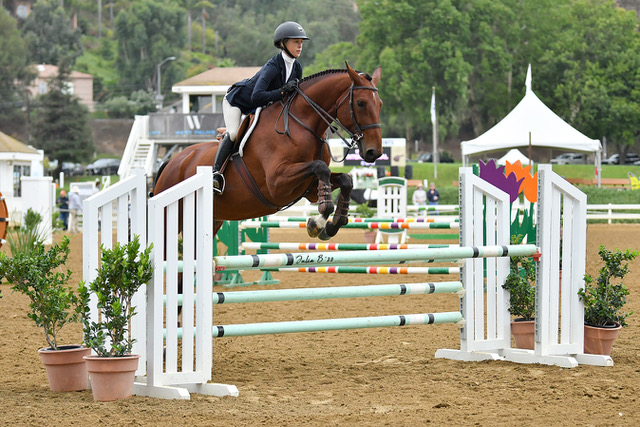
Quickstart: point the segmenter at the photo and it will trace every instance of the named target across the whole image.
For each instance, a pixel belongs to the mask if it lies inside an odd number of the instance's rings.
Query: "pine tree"
[[[94,150],[91,130],[88,124],[89,113],[87,108],[79,102],[78,98],[69,91],[69,66],[62,62],[59,68],[58,75],[50,81],[50,90],[37,98],[35,102],[33,128],[33,145],[44,150],[46,156],[62,161],[82,162],[89,159]]]

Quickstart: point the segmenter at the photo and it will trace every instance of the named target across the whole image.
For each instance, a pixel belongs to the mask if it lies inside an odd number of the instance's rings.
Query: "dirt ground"
[[[134,396],[128,400],[106,403],[95,403],[90,392],[56,393],[49,391],[45,371],[36,352],[45,342],[40,332],[26,316],[27,300],[21,295],[12,293],[6,284],[1,286],[5,297],[0,300],[0,392],[1,400],[0,425],[96,425],[299,426],[312,426],[521,425],[640,426],[640,365],[637,360],[640,350],[640,262],[635,261],[625,282],[631,291],[628,308],[636,311],[616,342],[612,354],[616,366],[606,368],[585,366],[569,369],[539,365],[524,365],[507,362],[460,362],[433,358],[438,348],[459,349],[459,330],[453,324],[217,339],[214,343],[213,382],[238,385],[240,396],[219,398],[193,394],[191,401],[171,401]],[[457,310],[458,302],[454,295],[413,296],[219,306],[214,309],[216,324],[401,314]],[[640,249],[640,224],[626,225],[589,225],[588,230],[587,272],[594,274],[600,266],[596,248],[601,244],[611,249]],[[275,273],[281,284],[276,287],[350,285],[373,283],[407,283],[425,280],[419,276],[327,275]],[[81,279],[82,236],[72,236],[71,268],[76,282]],[[272,241],[309,241],[298,231],[273,231]],[[81,326],[72,325],[63,330],[62,343],[80,343]],[[362,231],[344,230],[335,241],[362,242]],[[432,276],[427,280],[444,280],[445,276]],[[250,273],[244,279],[256,279]]]

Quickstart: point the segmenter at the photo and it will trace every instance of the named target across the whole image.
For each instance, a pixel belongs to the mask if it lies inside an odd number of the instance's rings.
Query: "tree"
[[[155,0],[140,0],[132,3],[130,8],[121,10],[116,18],[115,33],[118,43],[118,51],[116,61],[116,67],[121,76],[119,87],[126,93],[141,89],[153,90],[157,79],[156,66],[165,58],[171,56],[178,56],[184,44],[184,34],[181,19],[183,13],[179,7],[172,3],[167,3]],[[182,76],[179,67],[165,67],[162,71],[165,89]]]
[[[82,46],[80,40],[81,33],[78,28],[74,28],[65,14],[63,7],[59,6],[59,0],[42,0],[35,3],[31,12],[25,21],[22,30],[23,37],[28,48],[30,62],[57,65],[65,61],[69,64],[73,64],[76,58],[82,54]]]
[[[383,77],[380,84],[381,97],[384,101],[386,124],[393,134],[403,135],[409,140],[414,140],[414,132],[422,137],[431,133],[429,114],[432,87],[436,86],[436,92],[440,135],[457,134],[461,124],[463,113],[467,108],[469,77],[473,67],[465,58],[466,48],[469,37],[469,16],[457,9],[452,1],[443,2],[432,0],[412,0],[399,2],[388,0],[379,1],[363,0],[358,2],[363,18],[357,43],[362,47],[360,68],[371,69],[381,64],[383,71]]]
[[[640,41],[638,21],[635,13],[618,8],[613,1],[580,0],[575,2],[565,17],[562,36],[549,46],[549,52],[542,57],[542,78],[548,82],[543,93],[547,98],[549,106],[561,116],[591,137],[598,138],[605,136],[608,142],[615,144],[623,155],[638,141],[640,128]]]
[[[16,21],[8,14],[4,8],[0,8],[0,110],[6,104],[10,103],[18,98],[19,87],[16,83],[24,77],[27,65],[25,45],[20,36],[20,32],[17,28]]]
[[[156,110],[157,102],[155,98],[155,93],[140,90],[132,93],[129,98],[122,96],[114,97],[105,102],[105,108],[108,112],[109,117],[116,118],[130,118],[137,114],[140,115],[145,115]]]
[[[58,75],[51,80],[49,92],[36,98],[34,105],[35,117],[33,123],[34,146],[44,150],[47,156],[63,161],[79,162],[88,160],[94,151],[91,130],[88,124],[88,110],[84,105],[80,104],[79,99],[70,93],[68,81],[69,69],[67,64],[61,63]]]

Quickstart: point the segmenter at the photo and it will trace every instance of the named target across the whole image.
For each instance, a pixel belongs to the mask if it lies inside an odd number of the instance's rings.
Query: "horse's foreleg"
[[[331,173],[331,182],[334,188],[340,188],[340,192],[337,201],[337,206],[332,221],[327,223],[325,230],[319,237],[324,240],[334,236],[342,226],[348,224],[348,215],[350,196],[353,186],[353,182],[350,175],[343,173]]]
[[[327,165],[321,161],[314,161],[311,168],[313,173],[318,179],[318,185],[317,189],[318,199],[318,209],[319,215],[309,218],[307,222],[307,232],[310,237],[318,237],[324,240],[328,239],[333,235],[327,236],[325,229],[327,220],[334,210],[334,206],[331,195],[332,188],[331,183],[331,172]]]

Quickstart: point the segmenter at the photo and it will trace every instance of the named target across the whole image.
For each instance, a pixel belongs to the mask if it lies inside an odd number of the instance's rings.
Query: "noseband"
[[[325,139],[316,133],[316,132],[290,112],[290,107],[295,97],[299,94],[311,107],[329,127],[332,131],[337,134],[350,149],[355,148],[357,144],[363,137],[363,131],[368,129],[381,128],[380,122],[364,125],[360,125],[356,119],[353,104],[353,94],[355,90],[370,90],[378,93],[378,88],[371,86],[356,86],[352,83],[347,94],[342,98],[335,108],[336,110],[336,118],[331,115],[307,95],[297,86],[295,88],[295,93],[288,98],[283,104],[283,108],[279,115],[275,125],[276,133],[289,135],[289,129],[288,118],[289,116],[315,136],[321,143],[326,143]],[[337,110],[346,100],[348,95],[349,101],[350,115],[354,125],[354,131],[350,130],[339,121],[337,117]],[[277,124],[283,116],[284,127],[284,131],[278,131]],[[350,142],[340,134],[339,129],[347,133],[352,140]],[[337,124],[334,127],[333,123]]]

